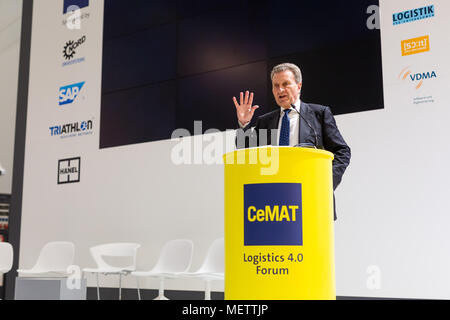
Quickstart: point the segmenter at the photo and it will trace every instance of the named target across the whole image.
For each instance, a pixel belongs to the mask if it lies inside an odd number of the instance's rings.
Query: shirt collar
[[[295,109],[296,109],[299,114],[300,112],[301,104],[301,100],[299,99],[294,103]],[[281,107],[280,108],[280,112],[282,116],[284,115],[284,111],[285,109]],[[292,106],[291,109],[293,109]]]

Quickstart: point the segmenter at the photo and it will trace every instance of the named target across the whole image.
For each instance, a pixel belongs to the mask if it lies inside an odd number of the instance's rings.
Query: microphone
[[[307,124],[312,130],[314,133],[315,143],[314,148],[318,149],[318,138],[317,133],[313,126],[309,123],[309,121],[305,119],[301,113],[297,110],[294,104],[291,104],[291,106],[300,116]],[[299,143],[299,144],[295,146],[304,147],[310,147],[310,144],[308,143]]]

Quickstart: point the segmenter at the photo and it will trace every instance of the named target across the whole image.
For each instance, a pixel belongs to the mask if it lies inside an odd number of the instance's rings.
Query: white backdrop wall
[[[79,30],[69,30],[61,25],[62,1],[35,2],[34,11],[22,221],[20,267],[28,267],[33,264],[42,245],[51,240],[68,240],[76,243],[76,263],[82,267],[95,265],[87,249],[96,244],[119,241],[134,241],[142,244],[138,257],[138,269],[150,269],[155,263],[163,243],[173,238],[190,238],[196,243],[192,269],[199,267],[209,245],[214,239],[223,235],[223,169],[222,165],[175,165],[171,160],[172,148],[179,142],[170,140],[99,150],[99,128],[103,1],[91,1],[90,6],[81,10],[90,14]],[[450,222],[447,198],[450,190],[447,180],[450,174],[447,162],[450,152],[446,129],[450,87],[448,58],[450,51],[448,38],[450,5],[446,0],[424,1],[380,1],[385,109],[338,116],[337,122],[352,151],[352,162],[337,192],[336,255],[337,295],[344,296],[430,298],[449,298],[450,235],[445,228]],[[435,5],[436,17],[397,26],[392,25],[392,13],[431,4]],[[79,183],[57,185],[58,159],[81,157],[81,174]],[[71,138],[50,135],[49,126],[91,119],[93,126],[92,134]],[[60,53],[66,41],[84,36],[87,40],[77,51],[77,56],[86,58],[85,62],[65,67]],[[430,35],[431,51],[402,57],[400,41],[424,35]],[[58,107],[57,93],[60,86],[86,81],[77,99],[69,107]],[[406,66],[416,73],[434,70],[438,77],[426,80],[420,90],[415,90],[410,82],[397,78]],[[187,290],[202,290],[202,284],[195,281],[174,280],[167,283],[168,289]],[[435,102],[414,104],[414,97],[431,97]],[[117,286],[117,279],[102,279],[103,286]],[[142,285],[146,288],[157,288],[158,282],[150,280]],[[125,287],[135,287],[134,279],[126,279]],[[213,135],[219,138],[234,136],[231,132]],[[233,138],[229,140],[224,152],[232,149]],[[94,278],[89,278],[89,286],[95,286]],[[219,282],[213,289],[224,290]],[[194,138],[197,142],[206,136]],[[235,111],[230,103],[230,113]]]
[[[0,0],[0,100],[0,163],[7,171],[7,175],[0,177],[0,193],[7,194],[11,193],[14,141],[17,92],[18,82],[19,55],[20,45],[21,18],[22,6],[22,0]]]
[[[450,279],[447,271],[450,266],[450,237],[446,227],[450,221],[448,201],[450,169],[447,160],[450,155],[450,148],[447,119],[450,115],[448,107],[450,100],[449,62],[450,44],[448,40],[450,5],[447,1],[381,1],[380,4],[385,110],[348,115],[339,117],[339,124],[353,150],[352,162],[337,195],[338,207],[342,213],[336,227],[337,288],[340,295],[418,298],[450,298],[448,290]],[[401,25],[393,26],[392,14],[434,4],[436,17]],[[426,35],[430,36],[430,51],[408,56],[401,56],[401,41]],[[438,77],[426,80],[420,89],[416,90],[410,81],[398,79],[401,71],[408,67],[414,73],[435,71]],[[414,104],[414,98],[431,96],[435,103]],[[373,275],[379,276],[376,286],[373,282]]]

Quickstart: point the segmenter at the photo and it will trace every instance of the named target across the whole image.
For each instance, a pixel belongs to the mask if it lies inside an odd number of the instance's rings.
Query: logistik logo
[[[419,37],[406,40],[403,40],[401,43],[402,56],[406,56],[430,51],[430,43],[429,36],[427,35],[425,36]]]
[[[81,82],[79,83],[78,83],[66,86],[60,88],[59,93],[59,105],[61,106],[73,103],[79,94],[85,83],[86,82]]]
[[[405,81],[410,81],[413,85],[416,90],[420,89],[423,85],[425,80],[426,81],[432,79],[437,78],[437,72],[433,70],[431,71],[415,73],[411,71],[410,67],[405,67],[400,73],[398,77],[400,80]]]
[[[77,63],[83,62],[85,59],[84,57],[75,59],[74,58],[77,53],[77,48],[84,44],[86,40],[86,36],[82,36],[81,38],[75,41],[71,40],[67,42],[66,43],[63,50],[63,58],[69,61],[67,61],[63,63],[63,67]]]
[[[423,7],[396,13],[393,14],[393,25],[398,25],[425,19],[434,17],[435,15],[435,10],[434,5],[430,5],[430,6]]]
[[[267,184],[250,184],[244,185],[244,246],[263,245],[303,245],[302,222],[302,185],[298,183],[271,183]]]
[[[84,121],[66,124],[61,125],[57,125],[49,127],[50,132],[51,136],[59,136],[62,138],[67,138],[79,136],[92,134],[93,127],[93,123],[92,119],[87,121]]]

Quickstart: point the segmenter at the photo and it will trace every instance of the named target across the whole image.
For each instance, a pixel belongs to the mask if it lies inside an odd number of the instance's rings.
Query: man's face
[[[286,71],[275,73],[272,80],[272,91],[275,98],[277,104],[282,108],[287,109],[291,107],[291,104],[295,103],[299,97],[302,85],[302,83],[296,83],[294,75],[291,70],[286,70]]]

